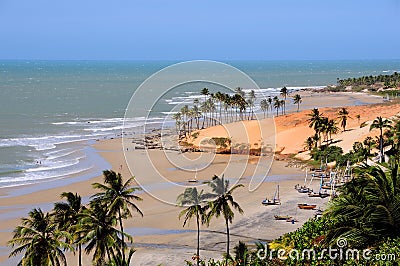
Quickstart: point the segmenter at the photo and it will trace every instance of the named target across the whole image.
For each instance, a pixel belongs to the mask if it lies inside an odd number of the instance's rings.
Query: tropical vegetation
[[[233,222],[234,216],[234,210],[236,210],[241,214],[243,214],[243,210],[238,203],[234,199],[233,192],[244,185],[238,183],[230,188],[229,180],[226,180],[223,175],[219,177],[215,175],[210,182],[206,182],[212,191],[205,194],[203,190],[198,192],[196,188],[186,188],[184,192],[178,196],[177,200],[178,206],[185,207],[179,214],[179,218],[185,216],[183,227],[191,218],[196,218],[197,232],[197,249],[195,257],[197,265],[204,265],[204,261],[200,260],[200,254],[199,250],[200,244],[200,224],[205,224],[208,226],[213,216],[217,218],[221,216],[224,218],[226,230],[227,241],[225,259],[226,257],[226,262],[232,259],[230,255],[230,239],[229,224]]]
[[[201,96],[194,99],[191,105],[187,104],[181,107],[179,111],[173,114],[172,117],[175,121],[176,130],[180,137],[190,137],[192,131],[226,123],[247,120],[252,120],[256,118],[255,108],[258,106],[264,114],[264,118],[275,109],[277,117],[280,111],[282,115],[286,113],[286,100],[289,95],[289,91],[286,87],[280,88],[280,93],[281,99],[277,96],[264,98],[258,101],[256,92],[252,90],[245,92],[243,88],[237,87],[232,94],[220,92],[221,91],[212,92],[207,88],[202,88],[200,91]],[[297,111],[302,101],[300,94],[293,95],[293,103],[297,105]]]
[[[103,172],[104,178],[103,183],[94,183],[93,187],[100,191],[92,196],[90,202],[84,205],[80,196],[71,192],[64,192],[60,195],[67,201],[54,203],[54,209],[45,214],[41,209],[33,209],[26,218],[22,218],[21,225],[17,226],[13,233],[13,238],[7,243],[15,249],[10,253],[10,257],[23,254],[19,265],[24,266],[49,265],[67,265],[65,251],[78,251],[78,265],[82,265],[82,257],[81,253],[83,247],[86,254],[92,254],[92,265],[100,265],[128,266],[135,250],[127,245],[132,245],[132,236],[124,232],[123,220],[133,217],[132,210],[142,216],[144,215],[134,202],[142,199],[134,193],[140,189],[132,186],[133,177],[124,182],[121,175],[109,170]]]

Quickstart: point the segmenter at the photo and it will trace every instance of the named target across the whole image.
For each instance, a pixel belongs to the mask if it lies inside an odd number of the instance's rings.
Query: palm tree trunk
[[[78,257],[78,265],[81,266],[82,266],[82,244],[79,244],[78,247],[78,254],[79,252]]]
[[[226,221],[227,237],[227,258],[226,263],[227,265],[228,261],[229,257],[230,257],[229,252],[230,239],[229,228],[228,219],[225,219]]]
[[[123,262],[125,263],[125,252],[124,247],[125,243],[124,238],[124,230],[122,222],[121,212],[120,209],[118,210],[119,220],[120,228],[122,233],[121,236],[122,243],[121,244],[121,250]]]
[[[384,161],[383,148],[383,131],[381,126],[380,131],[380,154],[381,152],[380,157],[380,162],[382,163]]]
[[[197,257],[197,266],[199,266],[199,261],[200,257],[199,254],[200,238],[200,230],[199,217],[197,213],[197,255],[196,253]]]

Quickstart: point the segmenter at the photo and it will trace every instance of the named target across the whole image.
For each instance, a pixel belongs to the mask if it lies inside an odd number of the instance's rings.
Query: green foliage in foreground
[[[400,261],[400,171],[398,165],[394,165],[384,170],[379,167],[362,166],[355,170],[356,177],[341,188],[339,196],[329,203],[328,208],[322,217],[310,219],[300,228],[293,232],[287,233],[266,246],[258,245],[256,249],[251,249],[240,242],[235,248],[235,257],[230,259],[228,265],[255,266],[268,265],[399,265]],[[225,265],[212,260],[208,262],[203,261],[201,265]],[[257,251],[261,249],[261,254]]]

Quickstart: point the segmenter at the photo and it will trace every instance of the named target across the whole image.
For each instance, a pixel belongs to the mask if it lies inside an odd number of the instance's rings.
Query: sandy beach
[[[137,215],[126,221],[125,228],[134,236],[136,252],[133,259],[135,265],[182,265],[185,259],[189,260],[195,252],[196,243],[195,222],[190,223],[188,227],[182,228],[183,221],[177,219],[180,209],[172,204],[188,183],[187,180],[196,177],[199,181],[208,180],[215,174],[230,177],[240,172],[240,177],[237,181],[246,186],[237,191],[235,197],[245,211],[244,215],[236,214],[231,229],[231,249],[240,239],[250,244],[260,241],[272,240],[287,232],[292,231],[301,226],[306,220],[314,215],[314,211],[301,210],[297,209],[297,203],[314,203],[323,210],[328,199],[308,198],[306,194],[301,194],[294,190],[295,185],[304,182],[305,170],[300,168],[288,167],[288,161],[273,161],[272,166],[260,157],[237,155],[206,154],[200,157],[198,153],[184,153],[185,160],[194,161],[196,165],[208,165],[197,171],[185,171],[176,167],[176,162],[182,163],[182,155],[179,151],[147,150],[130,150],[124,155],[135,169],[129,169],[124,156],[121,139],[111,139],[96,142],[93,146],[102,157],[111,165],[113,170],[120,172],[125,178],[135,174],[138,182],[150,193],[143,191],[138,194],[144,199],[137,204],[144,214],[143,218]],[[276,117],[274,121],[276,129],[275,149],[284,154],[301,153],[304,140],[314,132],[308,127],[306,115],[310,108],[325,106],[321,111],[330,118],[336,117],[337,107],[350,105],[357,101],[373,105],[348,106],[351,119],[348,124],[348,131],[333,136],[346,153],[354,142],[374,133],[369,131],[369,125],[362,128],[358,127],[360,122],[370,123],[376,116],[392,117],[400,112],[400,104],[388,103],[381,104],[382,98],[354,93],[331,94],[302,92],[303,97],[302,111]],[[16,259],[7,259],[10,248],[6,247],[6,243],[11,237],[11,232],[19,223],[20,218],[26,215],[31,208],[39,207],[48,212],[54,203],[60,200],[59,196],[64,190],[80,194],[86,203],[94,191],[90,185],[94,182],[101,182],[102,176],[62,186],[52,187],[52,183],[48,181],[46,189],[30,192],[29,185],[24,188],[5,188],[0,190],[1,199],[0,204],[0,264],[5,265],[15,265]],[[220,258],[225,248],[225,227],[222,219],[214,219],[208,228],[203,226],[201,234],[201,258]],[[237,136],[237,142],[248,141],[253,145],[263,140],[262,134],[258,127],[253,125],[254,121],[245,121],[244,126],[246,134]],[[267,197],[271,199],[279,183],[282,206],[262,206],[261,201]],[[250,192],[248,188],[251,177],[260,173],[268,174],[265,180],[255,191]],[[224,136],[224,130],[217,126],[202,131],[199,138],[214,136]],[[273,220],[276,214],[293,216],[299,221],[295,224]],[[77,265],[77,260],[72,254],[68,254],[68,265]],[[14,190],[22,190],[28,191],[17,196],[12,196]],[[90,264],[90,256],[85,256],[84,266]],[[313,182],[312,187],[317,190],[319,182]],[[359,122],[354,118],[358,113],[361,117]],[[153,164],[150,168],[149,159]]]

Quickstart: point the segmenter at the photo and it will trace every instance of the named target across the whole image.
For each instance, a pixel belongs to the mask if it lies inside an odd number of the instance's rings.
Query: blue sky
[[[353,0],[296,0],[224,1],[220,0],[184,1],[147,0],[137,1],[119,0],[113,1],[75,0],[63,1],[45,0],[0,0],[0,59],[75,59],[180,60],[203,59],[223,60],[336,59],[400,59],[400,23],[398,17],[400,13],[400,0],[365,1]]]

